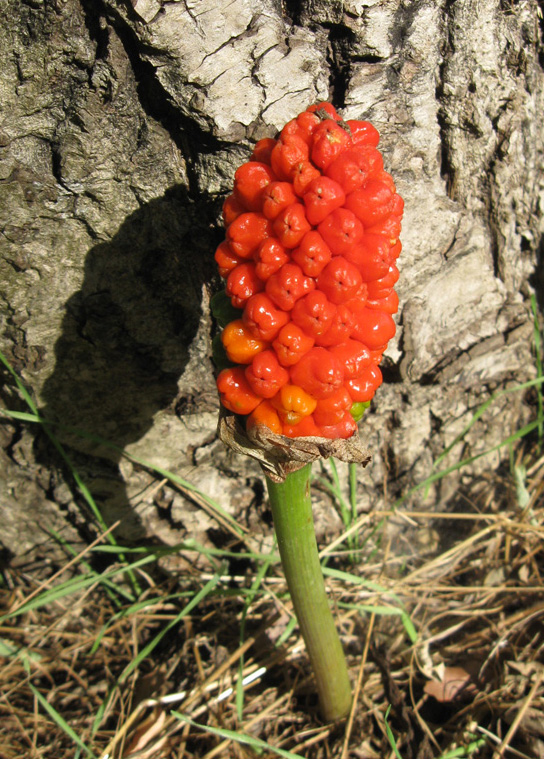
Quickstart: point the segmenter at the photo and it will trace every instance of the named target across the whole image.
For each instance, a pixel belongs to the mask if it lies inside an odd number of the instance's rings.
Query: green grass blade
[[[4,409],[2,409],[1,414],[8,417],[18,421],[23,421],[29,423],[37,423],[41,424],[43,421],[39,416],[35,414],[31,414],[27,412],[21,412]]]
[[[350,584],[360,585],[374,592],[386,595],[393,599],[400,604],[402,603],[399,597],[391,591],[385,588],[377,583],[347,572],[333,568],[325,567],[322,572],[326,575]]]
[[[146,657],[150,655],[163,638],[201,601],[217,586],[221,578],[219,573],[211,578],[208,582],[191,600],[174,619],[169,622],[139,653],[123,671],[113,686],[108,692],[102,703],[98,709],[91,728],[91,734],[95,735],[100,726],[108,705],[115,692]],[[143,601],[130,608],[127,612],[134,611],[136,606],[139,610],[150,603]],[[163,602],[165,598],[156,598],[156,602]],[[175,594],[172,598],[177,596],[182,594]]]
[[[378,616],[402,616],[403,610],[398,608],[383,605],[367,604],[359,604],[351,602],[346,602],[338,601],[337,604],[339,608],[359,610],[365,614],[374,614]]]
[[[41,417],[35,404],[24,384],[6,358],[0,350],[0,361],[8,370],[15,380],[18,389],[22,397],[34,414],[28,419],[40,424],[60,456],[65,463],[79,490],[102,531],[106,532],[108,527],[92,495],[80,476],[76,468],[60,442],[52,431],[49,423]],[[129,577],[135,592],[139,595],[141,590],[135,576],[129,573]],[[117,541],[110,531],[107,535],[107,539],[110,544],[115,545]],[[18,412],[11,412],[13,418],[13,414]],[[5,412],[9,417],[9,412]]]
[[[93,759],[97,759],[96,755],[92,752],[64,719],[34,686],[30,682],[29,684],[30,688],[41,705],[57,725],[61,729],[70,737],[79,748],[85,752],[85,754]]]
[[[17,374],[1,350],[0,353],[0,361],[14,378],[16,385],[22,397],[35,416],[39,417],[38,409],[29,393]]]
[[[145,554],[152,552],[158,557],[179,553],[181,551],[196,552],[208,558],[229,558],[251,560],[256,562],[269,561],[274,564],[279,563],[280,558],[278,553],[270,554],[263,554],[249,550],[236,552],[223,549],[206,547],[191,538],[180,543],[169,546],[138,546],[134,547],[97,545],[91,550],[98,553],[106,553]]]
[[[91,727],[90,733],[93,738],[96,734],[101,724],[108,707],[116,691],[117,687],[118,686],[114,685],[108,690],[106,695],[97,710],[93,721]]]
[[[338,503],[342,522],[345,528],[349,528],[351,524],[351,506],[348,504],[341,491],[341,487],[336,465],[333,458],[329,458],[329,463],[331,467],[333,481],[333,485],[323,477],[318,477],[317,482],[332,494],[334,498]]]
[[[400,608],[379,605],[350,603],[338,601],[337,604],[339,608],[352,609],[358,610],[362,614],[374,614],[378,616],[399,616],[405,629],[407,635],[413,644],[417,643],[418,635],[414,625],[408,614],[404,609]]]
[[[187,490],[194,493],[200,497],[203,501],[220,515],[232,528],[242,538],[245,533],[236,520],[213,499],[186,480],[170,471],[146,462],[144,460],[125,452],[122,454],[132,461],[142,466],[155,472],[171,482],[178,484]]]
[[[23,421],[37,423],[41,424],[44,430],[62,459],[66,464],[77,486],[91,510],[102,530],[106,531],[108,528],[90,492],[81,479],[77,470],[60,442],[52,432],[48,423],[38,412],[37,408],[28,392],[7,360],[0,350],[0,360],[12,375],[15,379],[18,388],[21,395],[33,413],[29,414],[7,410],[3,410],[2,413],[11,418]],[[113,536],[107,535],[110,542],[114,541]]]
[[[496,401],[502,397],[534,387],[540,388],[544,382],[544,376],[539,376],[538,378],[520,384],[514,387],[505,389],[494,394],[483,403],[475,412],[473,416],[466,426],[444,450],[437,458],[434,463],[433,467],[438,466],[443,459],[449,454],[454,447],[464,439],[466,435],[474,425],[483,415],[488,408]],[[489,451],[490,452],[506,444],[502,443]]]
[[[126,601],[131,602],[135,600],[135,596],[109,580],[104,580],[99,573],[95,571],[89,563],[83,559],[80,559],[80,566],[84,567],[89,574],[94,574],[98,582],[103,585],[110,598],[115,605],[119,607],[122,604],[117,596],[121,596]],[[48,532],[64,549],[74,557],[79,555],[72,546],[58,533],[54,529],[50,528]]]
[[[287,624],[285,629],[276,642],[274,647],[278,648],[288,639],[296,627],[297,623],[296,617],[291,616]]]
[[[534,293],[531,297],[531,306],[533,313],[533,338],[535,350],[535,359],[538,377],[542,379],[543,373],[543,354],[542,339],[539,321],[538,306]],[[538,436],[541,444],[544,436],[544,401],[543,397],[542,386],[539,386],[537,393],[538,415]]]
[[[477,739],[465,747],[459,747],[440,756],[439,759],[466,759],[471,756],[482,748],[487,744],[487,740],[483,739]]]
[[[104,636],[112,625],[119,620],[126,618],[141,611],[146,608],[151,607],[157,604],[166,604],[166,603],[191,596],[193,592],[187,591],[161,596],[134,603],[129,607],[122,610],[113,615],[102,627],[98,633],[89,654],[91,656],[97,651]]]
[[[23,614],[29,611],[40,608],[55,601],[84,589],[89,586],[103,581],[119,575],[126,574],[128,570],[133,570],[145,565],[155,560],[154,556],[147,556],[127,566],[118,567],[107,571],[99,575],[93,573],[73,578],[40,594],[15,610],[0,617],[0,622]]]
[[[407,495],[409,495],[443,478],[449,474],[466,466],[481,458],[486,456],[525,437],[538,427],[538,420],[535,420],[513,433],[504,440],[485,451],[467,458],[445,469],[430,475],[426,480],[411,489]],[[406,496],[401,500],[405,500]]]
[[[13,658],[15,659],[20,658],[27,669],[30,662],[33,661],[37,662],[42,661],[43,657],[40,653],[31,650],[25,647],[15,645],[10,641],[0,637],[0,657],[5,658]]]
[[[412,643],[416,643],[418,638],[416,629],[411,619],[403,606],[401,599],[394,593],[376,583],[357,576],[347,572],[327,567],[323,567],[323,574],[334,578],[346,583],[360,585],[367,588],[372,591],[388,597],[394,600],[398,607],[390,607],[359,604],[352,604],[341,602],[337,604],[342,607],[358,609],[367,613],[373,613],[387,615],[400,615],[401,619],[406,632]]]
[[[340,480],[336,464],[333,458],[329,458],[329,463],[331,468],[333,481],[332,485],[325,477],[316,478],[320,485],[330,493],[338,504],[338,508],[345,530],[349,529],[357,519],[357,464],[349,464],[348,474],[349,496],[347,501],[342,492]],[[361,548],[358,532],[347,535],[347,545],[350,552],[349,556],[349,560],[353,565],[358,560],[353,552]],[[321,471],[326,472],[322,463]]]
[[[215,574],[206,584],[191,600],[178,615],[165,626],[138,654],[124,670],[118,679],[117,684],[122,684],[127,678],[156,647],[168,632],[178,624],[201,600],[207,596],[210,592],[220,581],[220,574]]]
[[[350,496],[351,518],[351,523],[353,524],[357,517],[357,473],[359,466],[358,464],[350,463],[349,466],[349,492]],[[357,536],[353,536],[357,539]]]
[[[392,749],[397,759],[403,759],[399,752],[397,748],[395,738],[392,731],[388,721],[388,717],[391,709],[391,705],[389,705],[387,709],[384,717],[386,733]]]
[[[302,755],[293,753],[273,746],[258,738],[245,734],[221,728],[217,728],[197,723],[186,716],[172,710],[171,714],[178,719],[188,723],[192,726],[204,731],[225,739],[231,740],[237,743],[249,746],[259,753],[264,750],[285,758],[286,759],[305,759]]]
[[[418,634],[416,629],[413,623],[411,618],[407,612],[403,610],[401,614],[402,623],[409,638],[412,644],[416,644],[418,640]]]

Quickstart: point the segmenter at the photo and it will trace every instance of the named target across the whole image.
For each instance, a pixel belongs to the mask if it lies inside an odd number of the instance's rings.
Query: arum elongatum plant
[[[403,203],[378,151],[379,132],[367,121],[343,121],[330,103],[313,105],[287,124],[276,138],[265,138],[256,143],[251,159],[236,171],[233,191],[225,201],[222,212],[227,236],[214,253],[220,274],[226,281],[225,289],[212,298],[212,310],[221,330],[214,341],[214,358],[218,368],[217,385],[221,398],[220,437],[233,449],[258,459],[264,471],[281,558],[291,598],[314,672],[322,713],[327,722],[345,718],[351,706],[351,689],[346,662],[328,603],[316,545],[309,486],[311,461],[333,455],[345,461],[366,464],[370,457],[360,444],[357,425],[382,381],[379,365],[389,340],[394,336],[398,298],[393,288],[399,276],[396,261],[401,251],[400,232]]]

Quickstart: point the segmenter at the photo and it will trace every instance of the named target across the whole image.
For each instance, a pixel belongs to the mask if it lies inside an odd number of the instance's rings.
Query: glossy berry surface
[[[389,340],[394,336],[398,298],[393,288],[399,276],[396,263],[402,246],[399,241],[403,204],[391,176],[384,170],[377,131],[368,121],[343,121],[330,103],[318,103],[289,122],[275,139],[266,138],[257,143],[250,160],[236,170],[233,191],[222,205],[226,234],[215,255],[220,275],[227,281],[224,293],[215,297],[211,307],[221,327],[223,358],[217,384],[223,406],[243,419],[248,430],[260,425],[286,437],[315,436],[327,438],[349,438],[383,379],[378,365]]]

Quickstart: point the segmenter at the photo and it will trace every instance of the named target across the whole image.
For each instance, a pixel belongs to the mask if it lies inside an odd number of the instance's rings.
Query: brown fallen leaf
[[[460,696],[473,695],[476,693],[477,689],[475,685],[471,680],[471,675],[462,667],[449,667],[445,666],[443,670],[443,676],[441,680],[433,679],[428,681],[424,687],[424,692],[433,697],[440,703],[447,703],[457,700]]]
[[[154,709],[152,713],[144,720],[140,724],[131,737],[131,739],[124,752],[125,759],[130,759],[130,756],[136,753],[143,757],[145,748],[159,735],[165,723],[166,717],[166,713],[162,710]],[[153,752],[156,752],[158,746],[153,744]]]

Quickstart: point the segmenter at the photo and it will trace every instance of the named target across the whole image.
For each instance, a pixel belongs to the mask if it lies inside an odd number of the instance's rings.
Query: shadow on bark
[[[112,239],[91,248],[86,258],[81,288],[66,301],[61,335],[55,346],[56,364],[42,391],[44,419],[54,423],[52,429],[67,446],[84,481],[88,485],[108,525],[120,518],[118,535],[126,540],[137,540],[144,536],[143,526],[130,504],[119,468],[120,455],[66,429],[76,428],[86,434],[100,436],[122,449],[142,437],[150,429],[156,412],[170,407],[175,414],[179,379],[187,365],[190,345],[196,334],[201,316],[202,285],[213,277],[214,228],[217,201],[206,199],[195,206],[183,187],[177,187],[142,207],[127,218]],[[50,466],[52,453],[43,436],[36,444],[38,459]]]
[[[540,242],[537,254],[537,267],[530,281],[534,288],[540,312],[544,314],[544,237]]]

